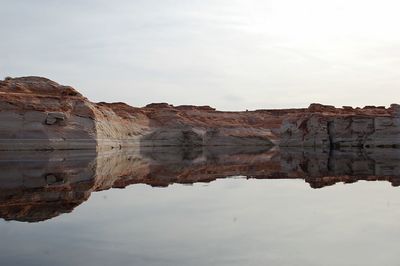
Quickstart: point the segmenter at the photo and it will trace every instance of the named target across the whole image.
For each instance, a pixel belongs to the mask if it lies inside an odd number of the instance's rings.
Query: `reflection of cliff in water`
[[[0,216],[4,219],[31,222],[43,221],[71,211],[89,198],[91,192],[105,190],[112,188],[123,188],[132,184],[147,184],[153,186],[167,186],[174,183],[189,184],[200,182],[209,182],[219,178],[234,176],[244,176],[248,178],[269,179],[303,179],[313,188],[320,188],[341,182],[352,183],[361,180],[377,180],[388,181],[394,186],[400,186],[400,150],[394,149],[332,151],[328,152],[299,149],[270,149],[251,147],[200,148],[196,149],[176,148],[157,148],[138,151],[119,151],[96,154],[95,152],[76,151],[38,152],[34,153],[22,152],[0,152]]]

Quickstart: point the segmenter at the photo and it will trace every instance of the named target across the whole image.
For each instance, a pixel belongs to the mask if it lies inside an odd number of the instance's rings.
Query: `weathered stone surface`
[[[314,103],[303,109],[262,110],[238,112],[222,112],[208,106],[196,106],[186,105],[176,106],[166,103],[150,104],[142,108],[135,108],[123,103],[92,103],[71,87],[60,85],[53,81],[38,77],[25,77],[21,78],[8,78],[0,82],[0,150],[85,149],[107,150],[128,147],[183,146],[279,146],[324,147],[328,149],[343,146],[370,147],[396,147],[400,145],[399,132],[400,106],[393,103],[390,108],[367,106],[361,109],[346,106],[342,108]]]
[[[9,78],[0,84],[0,150],[35,150],[58,149],[96,149],[96,126],[93,119],[94,115],[95,106],[75,90],[71,87],[63,86],[44,78],[34,77],[25,77],[21,78]],[[90,115],[82,119],[77,124],[76,117],[82,114],[76,111],[76,106],[80,106],[80,111]]]
[[[349,115],[335,114],[320,114],[316,116],[315,114],[306,114],[284,120],[281,130],[281,146],[297,146],[310,147],[314,146],[319,147],[333,148],[344,147],[362,147],[366,148],[379,147],[400,147],[400,120],[395,116],[393,116],[388,112],[384,114],[353,114]]]
[[[48,125],[52,125],[58,122],[59,123],[66,120],[66,116],[61,112],[50,112],[49,114],[48,112],[45,123]]]
[[[328,124],[327,117],[323,116],[319,114],[310,114],[300,117],[295,116],[295,117],[286,119],[283,123],[281,129],[281,134],[282,138],[281,143],[282,146],[297,147],[310,147],[319,146],[317,147],[325,146],[329,147],[330,143],[328,131]]]

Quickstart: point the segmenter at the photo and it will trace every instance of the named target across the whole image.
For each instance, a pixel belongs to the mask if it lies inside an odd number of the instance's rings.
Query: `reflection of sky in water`
[[[400,190],[385,182],[360,182],[349,185],[340,184],[316,190],[311,189],[301,180],[261,180],[227,179],[213,182],[207,185],[197,184],[192,186],[172,185],[167,188],[153,188],[143,185],[134,185],[122,190],[115,189],[92,194],[89,200],[76,208],[72,213],[62,215],[40,223],[33,224],[0,221],[0,260],[3,265],[396,265],[399,258],[396,241],[400,236],[399,224],[400,214]]]

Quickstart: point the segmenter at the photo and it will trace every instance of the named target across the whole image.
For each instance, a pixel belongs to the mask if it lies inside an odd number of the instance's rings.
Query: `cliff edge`
[[[125,147],[149,147],[172,146],[188,147],[199,146],[256,146],[321,147],[325,149],[340,147],[400,147],[400,105],[392,104],[389,108],[369,106],[362,108],[344,107],[340,108],[312,103],[309,108],[297,109],[263,110],[236,112],[222,112],[208,106],[174,106],[166,103],[150,104],[141,108],[132,107],[123,103],[93,103],[69,86],[64,86],[45,78],[37,77],[22,77],[20,78],[7,78],[0,82],[0,150],[75,150],[79,149],[98,150],[119,149]]]

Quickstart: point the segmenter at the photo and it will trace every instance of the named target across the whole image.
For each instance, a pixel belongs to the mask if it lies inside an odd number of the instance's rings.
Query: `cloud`
[[[384,0],[379,3],[358,0],[325,2],[315,0],[297,1],[292,0],[272,1],[253,0],[249,1],[208,0],[200,1],[159,0],[135,1],[122,0],[113,2],[103,0],[95,1],[62,1],[56,0],[18,1],[4,0],[0,12],[0,33],[3,38],[0,44],[0,72],[3,76],[42,75],[62,83],[75,86],[91,99],[97,101],[125,101],[133,105],[142,106],[150,102],[169,101],[175,104],[207,104],[222,109],[243,109],[300,106],[306,106],[311,102],[354,105],[372,104],[386,105],[398,100],[395,95],[400,83],[398,72],[399,67],[400,19],[396,14],[399,4],[395,1]]]

